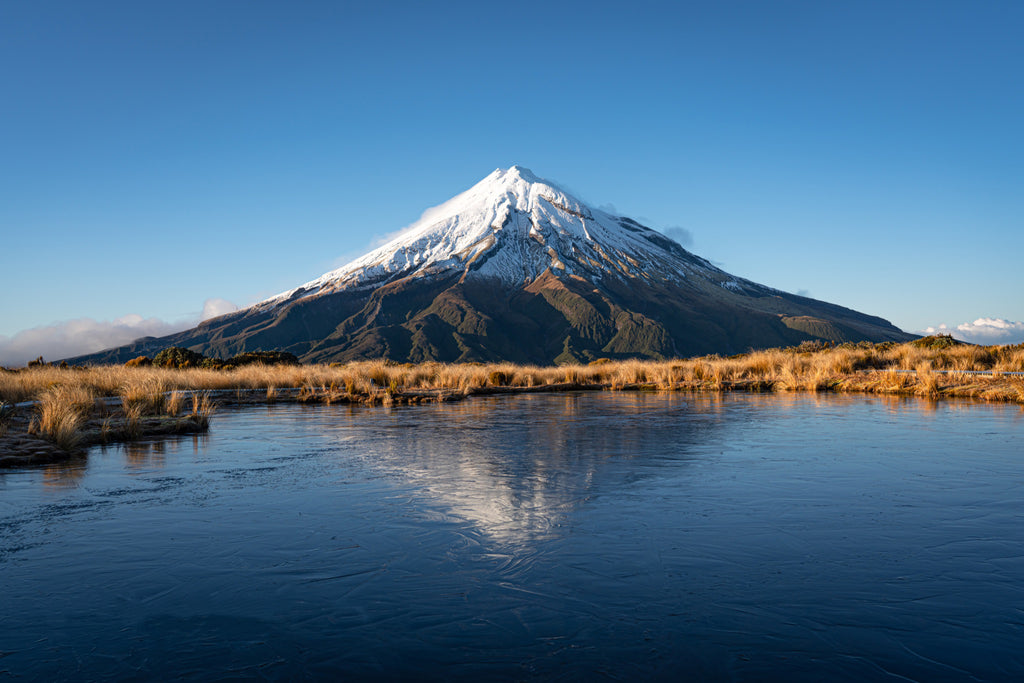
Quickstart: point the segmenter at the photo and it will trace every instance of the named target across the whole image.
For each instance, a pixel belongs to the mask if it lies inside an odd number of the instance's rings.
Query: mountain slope
[[[204,322],[192,330],[70,360],[74,362],[120,362],[177,344],[220,358],[252,350],[286,350],[310,363],[384,357],[402,361],[511,361],[541,363],[586,361],[601,357],[666,357],[738,352],[817,339],[832,341],[902,341],[912,338],[884,320],[831,304],[782,292],[728,274],[659,233],[631,219],[596,210],[519,166],[495,171],[472,188],[432,210],[394,240],[339,269],[244,310]]]

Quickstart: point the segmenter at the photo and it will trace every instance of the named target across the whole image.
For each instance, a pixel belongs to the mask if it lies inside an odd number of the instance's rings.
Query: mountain
[[[594,209],[523,167],[496,170],[473,187],[430,211],[396,239],[339,269],[251,307],[201,323],[197,328],[162,338],[143,338],[129,345],[73,359],[72,363],[119,363],[172,346],[185,346],[209,356],[228,357],[248,350],[287,350],[308,363],[385,357],[398,361],[509,361],[547,364],[624,357],[662,358],[716,353],[731,354],[757,348],[793,345],[807,340],[846,341],[903,341],[913,338],[884,320],[835,305],[779,291],[726,273],[658,232],[631,219]]]

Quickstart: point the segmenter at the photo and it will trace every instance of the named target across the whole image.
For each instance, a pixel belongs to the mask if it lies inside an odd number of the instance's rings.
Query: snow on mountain
[[[593,209],[549,181],[541,180],[522,167],[496,170],[473,187],[432,210],[388,244],[301,287],[250,307],[207,320],[190,330],[70,359],[69,363],[121,363],[177,345],[222,359],[248,351],[286,351],[309,363],[326,363],[385,358],[399,362],[469,362],[502,361],[547,364],[581,363],[603,358],[668,358],[797,345],[805,341],[902,341],[912,338],[884,320],[836,305],[782,292],[725,273],[668,238],[628,218]]]
[[[490,278],[509,288],[523,286],[549,269],[558,275],[581,275],[598,282],[605,276],[676,281],[695,275],[724,287],[742,288],[744,284],[689,252],[665,236],[630,219],[591,208],[551,182],[539,178],[526,168],[514,166],[506,170],[497,169],[465,192],[426,212],[422,218],[389,243],[300,287],[268,299],[262,304],[272,304],[292,299],[338,291],[372,288],[401,277],[428,277],[460,270],[466,278]]]

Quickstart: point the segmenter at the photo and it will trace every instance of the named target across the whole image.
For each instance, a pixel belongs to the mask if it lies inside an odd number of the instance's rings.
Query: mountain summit
[[[142,339],[133,344],[72,360],[76,362],[122,362],[138,355],[150,355],[168,346],[185,346],[208,355],[224,357],[255,350],[288,350],[306,361],[325,362],[384,357],[399,361],[452,361],[583,362],[602,357],[667,357],[736,352],[808,341],[902,341],[912,338],[884,320],[831,304],[782,292],[728,274],[658,232],[627,218],[591,208],[559,187],[518,165],[505,170],[497,169],[467,191],[434,208],[392,241],[337,270],[241,311],[203,322],[197,328],[160,339]]]
[[[549,181],[539,179],[529,170],[515,165],[507,170],[498,169],[467,191],[430,210],[399,237],[360,258],[313,281],[269,300],[274,303],[286,300],[301,292],[303,296],[374,287],[405,277],[427,277],[458,271],[470,279],[495,279],[508,289],[526,285],[548,271],[559,275],[601,279],[608,275],[630,279],[675,281],[692,271],[721,272],[703,260],[695,257],[659,233],[628,219],[592,209]]]

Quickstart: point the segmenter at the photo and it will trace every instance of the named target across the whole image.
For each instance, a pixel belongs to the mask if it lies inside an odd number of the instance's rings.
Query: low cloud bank
[[[50,361],[86,354],[129,343],[141,337],[150,336],[159,337],[189,329],[202,321],[237,310],[237,306],[223,299],[206,299],[199,319],[189,319],[173,322],[131,314],[109,321],[81,318],[21,331],[9,337],[0,335],[0,366],[19,367],[40,356]]]
[[[984,345],[1000,345],[1024,343],[1024,322],[1010,321],[999,318],[979,318],[972,322],[963,323],[953,327],[942,324],[924,329],[924,334],[950,334],[955,338],[967,342]]]

